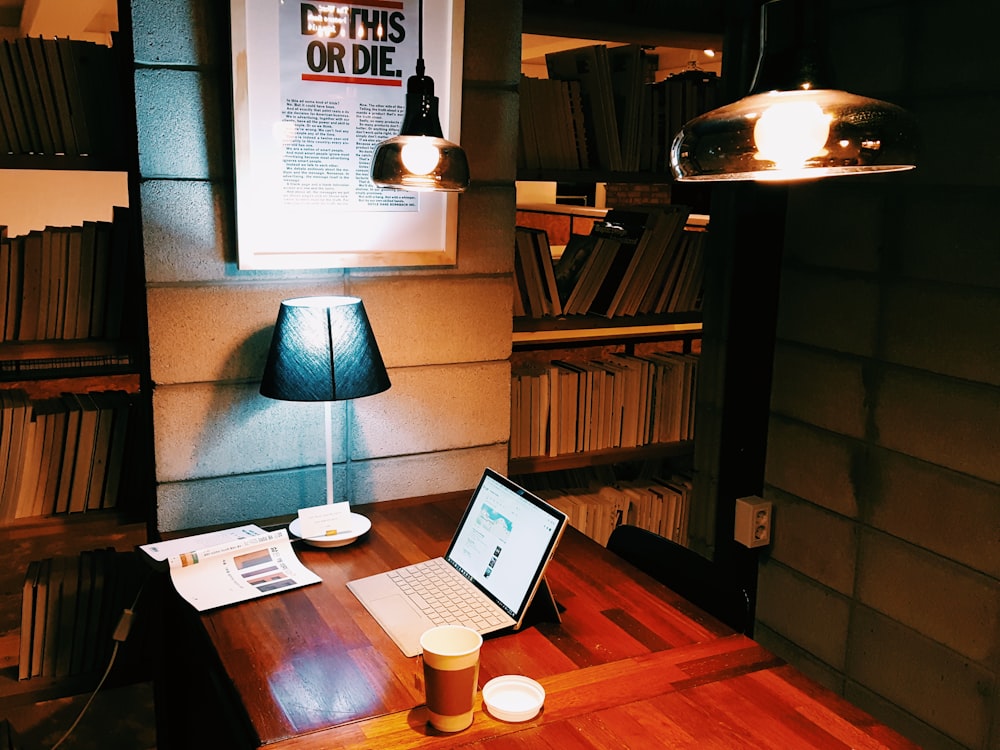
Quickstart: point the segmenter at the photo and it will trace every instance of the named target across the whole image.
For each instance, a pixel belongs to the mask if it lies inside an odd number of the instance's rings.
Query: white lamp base
[[[351,512],[350,516],[351,522],[350,528],[337,534],[321,537],[303,537],[300,532],[299,519],[293,519],[289,526],[290,534],[311,546],[320,547],[339,547],[349,545],[371,529],[371,521],[365,515]]]

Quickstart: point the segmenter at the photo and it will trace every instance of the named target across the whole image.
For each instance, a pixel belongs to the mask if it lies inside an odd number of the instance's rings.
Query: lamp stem
[[[327,504],[334,504],[333,478],[333,454],[332,431],[332,403],[324,400],[325,431],[326,463],[326,488]]]

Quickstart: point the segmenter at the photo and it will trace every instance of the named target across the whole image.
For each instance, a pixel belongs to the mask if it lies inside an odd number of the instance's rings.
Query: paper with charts
[[[171,578],[177,592],[196,609],[201,611],[265,596],[320,582],[320,578],[302,564],[293,550],[286,529],[248,534],[234,528],[226,540],[212,546],[196,548],[183,544],[198,538],[179,539],[170,542],[178,552],[167,557]]]

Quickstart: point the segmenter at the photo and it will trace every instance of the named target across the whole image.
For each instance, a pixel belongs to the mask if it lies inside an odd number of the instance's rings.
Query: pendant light
[[[825,87],[825,72],[817,51],[818,25],[815,0],[770,0],[762,5],[760,53],[750,93],[739,101],[708,112],[689,121],[674,138],[670,156],[672,173],[678,181],[797,180],[846,175],[909,170],[916,166],[917,136],[914,120],[904,109],[889,103]]]
[[[418,56],[415,75],[408,78],[405,111],[400,134],[378,144],[373,157],[371,175],[372,182],[381,187],[417,191],[462,192],[468,187],[470,178],[466,154],[460,146],[444,139],[438,113],[439,99],[434,94],[434,82],[425,72],[423,53],[423,0],[420,0],[418,19]]]

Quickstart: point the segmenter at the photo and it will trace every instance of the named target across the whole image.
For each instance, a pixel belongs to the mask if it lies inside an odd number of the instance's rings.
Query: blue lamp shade
[[[387,390],[391,384],[362,302],[359,298],[339,296],[297,297],[282,301],[276,322],[259,392],[269,398],[290,401],[341,401],[371,395]]]

